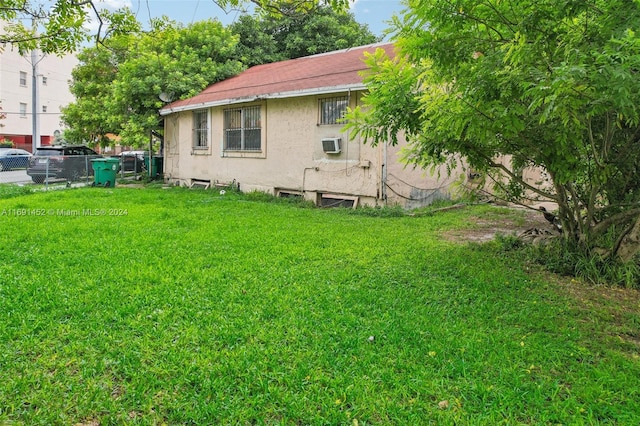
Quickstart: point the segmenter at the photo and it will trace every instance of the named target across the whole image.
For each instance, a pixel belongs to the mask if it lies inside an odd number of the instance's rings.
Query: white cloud
[[[129,0],[102,0],[94,2],[94,3],[98,9],[103,9],[116,10],[125,7],[132,8],[132,2]]]

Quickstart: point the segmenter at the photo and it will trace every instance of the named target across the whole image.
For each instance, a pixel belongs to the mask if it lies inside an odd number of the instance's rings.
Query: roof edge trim
[[[175,107],[168,106],[161,109],[158,113],[162,116],[166,116],[175,113],[187,111],[220,106],[231,105],[268,99],[279,99],[305,96],[331,94],[353,90],[363,90],[367,88],[362,82],[348,85],[318,88],[307,89],[292,91],[266,94],[240,98],[231,98],[215,101],[182,105]]]

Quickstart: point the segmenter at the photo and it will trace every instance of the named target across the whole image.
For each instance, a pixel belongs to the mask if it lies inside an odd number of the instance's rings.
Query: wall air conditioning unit
[[[323,140],[322,138],[322,143],[323,151],[328,154],[339,154],[341,151],[341,138],[324,138]]]

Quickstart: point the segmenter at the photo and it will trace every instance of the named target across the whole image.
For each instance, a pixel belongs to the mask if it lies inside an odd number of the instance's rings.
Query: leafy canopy
[[[125,145],[139,146],[148,141],[149,130],[161,130],[161,123],[157,111],[164,105],[159,95],[163,93],[175,99],[185,98],[196,94],[210,84],[238,73],[243,67],[235,58],[236,37],[218,21],[201,21],[185,27],[169,20],[155,20],[151,32],[123,35],[109,39],[107,44],[86,49],[79,55],[80,63],[73,72],[72,92],[76,97],[76,101],[63,110],[63,121],[72,129],[65,135],[69,140],[109,142],[106,136],[110,133],[121,136]]]
[[[24,0],[3,0],[0,4],[0,21],[4,21],[4,25],[0,26],[0,52],[4,44],[10,43],[18,47],[21,52],[38,49],[45,53],[57,53],[72,52],[92,37],[89,28],[93,23],[97,28],[95,36],[97,41],[101,41],[104,37],[127,33],[138,29],[138,24],[129,10],[125,8],[112,12],[101,10],[97,7],[98,2],[86,0],[58,0],[49,2]]]
[[[53,0],[49,1],[29,0],[3,0],[0,4],[0,21],[7,21],[6,25],[0,26],[0,52],[5,43],[15,44],[22,52],[38,49],[46,53],[61,53],[75,51],[94,36],[98,44],[109,37],[134,32],[137,27],[137,23],[130,10],[125,8],[110,12],[100,8],[101,1],[91,0]],[[215,0],[216,4],[224,9],[241,7],[246,4],[254,4],[263,15],[285,15],[290,16],[307,14],[320,6],[328,5],[341,13],[349,8],[349,0]],[[98,27],[94,32],[88,30],[92,26]]]
[[[163,105],[158,95],[162,93],[174,100],[189,97],[196,94],[208,85],[240,72],[244,66],[287,59],[314,53],[319,53],[373,42],[377,40],[366,27],[358,24],[351,14],[339,14],[327,7],[318,7],[306,14],[293,16],[278,16],[264,15],[242,16],[237,23],[226,28],[213,21],[200,22],[184,27],[168,20],[153,20],[150,33],[137,32],[110,37],[100,45],[83,50],[79,55],[80,65],[74,70],[71,89],[77,100],[64,110],[64,121],[70,128],[65,135],[71,141],[98,141],[106,145],[114,142],[109,138],[117,134],[125,145],[139,145],[146,144],[150,130],[162,130],[157,111]],[[322,43],[316,38],[322,33]]]
[[[328,7],[324,6],[315,8],[308,13],[292,15],[241,15],[237,21],[230,26],[231,30],[240,37],[237,49],[239,59],[247,66],[273,62],[374,43],[378,41],[377,37],[370,32],[367,25],[359,24],[351,13],[338,13]]]
[[[409,144],[405,160],[424,167],[447,163],[454,166],[462,157],[465,164],[481,170],[495,188],[511,200],[541,199],[557,201],[565,237],[587,247],[598,244],[599,238],[613,230],[628,229],[639,215],[640,143],[640,39],[635,31],[640,27],[640,2],[616,0],[526,0],[517,2],[500,0],[408,0],[405,13],[393,22],[399,55],[387,59],[379,53],[368,58],[372,71],[365,78],[370,90],[365,100],[370,109],[352,111],[350,128],[376,144],[401,129],[406,131]],[[551,177],[549,186],[533,185],[524,179],[522,172],[527,167],[543,168]]]

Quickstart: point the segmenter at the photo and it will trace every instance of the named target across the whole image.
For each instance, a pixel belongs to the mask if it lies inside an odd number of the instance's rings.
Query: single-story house
[[[360,104],[366,90],[360,72],[367,68],[363,61],[365,52],[383,49],[390,55],[395,55],[392,43],[382,43],[256,66],[235,76],[211,85],[196,96],[168,104],[159,112],[165,118],[164,173],[167,182],[185,186],[201,185],[208,186],[236,184],[243,191],[263,191],[278,196],[301,196],[322,206],[385,205],[401,205],[406,208],[420,207],[436,200],[450,197],[451,183],[460,176],[434,175],[399,162],[399,153],[403,145],[380,144],[374,147],[358,139],[351,141],[339,120],[348,106],[353,108]]]

